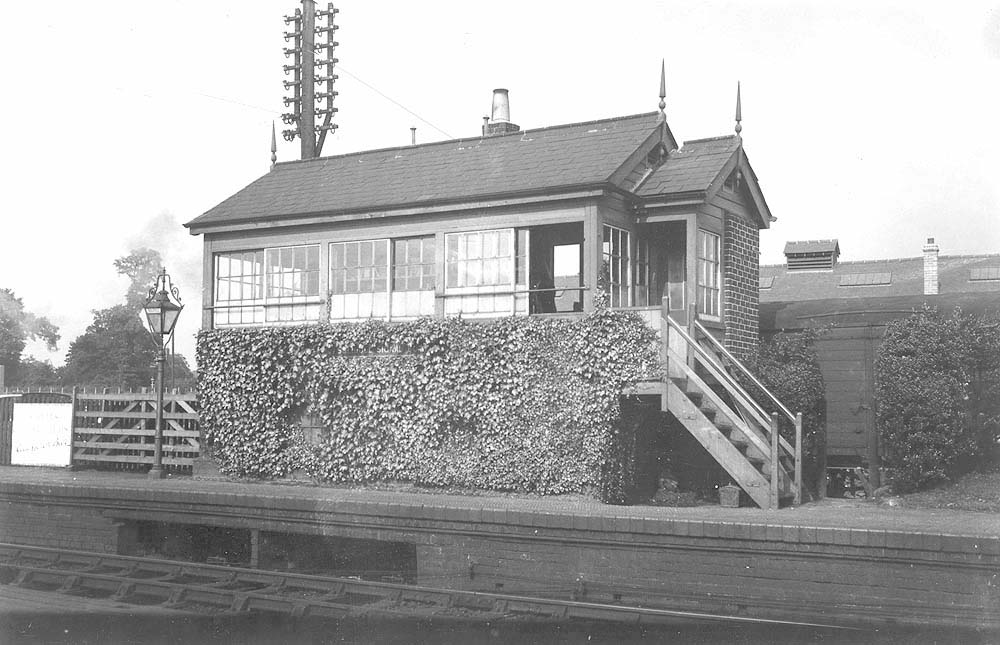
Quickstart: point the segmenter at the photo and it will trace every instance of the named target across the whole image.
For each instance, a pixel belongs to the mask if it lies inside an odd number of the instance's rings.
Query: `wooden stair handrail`
[[[801,503],[802,490],[801,463],[802,435],[802,414],[792,415],[783,404],[726,349],[696,318],[694,311],[690,312],[689,327],[693,333],[699,331],[710,338],[715,347],[721,350],[724,356],[735,364],[763,391],[777,404],[781,412],[789,417],[795,428],[795,445],[794,449],[778,432],[777,413],[768,414],[749,394],[739,382],[719,364],[717,359],[667,313],[670,309],[664,309],[661,318],[666,320],[668,327],[679,335],[681,339],[699,355],[702,363],[724,386],[768,434],[767,438],[772,446],[766,446],[763,452],[770,455],[772,474],[781,469],[778,458],[782,450],[794,460],[794,471],[787,474],[792,479],[795,505]],[[689,370],[688,366],[683,364],[669,347],[666,333],[664,333],[662,353],[663,357],[677,362],[686,374]]]
[[[743,389],[734,378],[723,369],[702,346],[695,341],[673,318],[667,317],[668,324],[677,332],[683,340],[707,361],[706,367],[710,368],[715,377],[725,381],[730,391],[734,390],[738,393],[743,393]],[[765,428],[769,427],[768,414],[762,407],[747,394],[740,397],[745,399],[744,404],[753,414],[755,420]]]
[[[695,326],[703,335],[707,337],[716,349],[721,352],[726,359],[730,361],[758,388],[775,404],[777,408],[790,422],[795,423],[796,419],[795,415],[791,413],[773,393],[769,390],[734,356],[730,353],[720,341],[716,338],[696,319],[694,322]]]

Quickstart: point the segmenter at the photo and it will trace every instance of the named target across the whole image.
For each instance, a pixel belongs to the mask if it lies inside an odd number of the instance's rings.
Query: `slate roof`
[[[879,298],[923,295],[923,256],[911,258],[838,262],[832,270],[812,270],[788,271],[786,265],[762,265],[760,271],[762,285],[771,282],[771,288],[760,289],[760,302],[794,302],[818,300]],[[981,255],[939,255],[938,262],[939,293],[943,295],[965,293],[995,293],[1000,301],[1000,280],[973,280],[973,271],[978,276],[993,275],[980,269],[1000,266],[1000,254]],[[886,285],[884,274],[891,274]]]
[[[686,141],[680,150],[672,151],[664,164],[653,173],[640,188],[638,195],[645,196],[680,193],[706,190],[719,174],[739,146],[739,139],[734,135]]]
[[[605,183],[658,127],[660,113],[650,113],[530,130],[495,137],[480,137],[361,152],[304,161],[279,163],[268,173],[186,225],[191,227],[302,215],[359,212],[490,197],[517,192],[544,191]]]
[[[835,253],[839,254],[839,245],[838,240],[834,239],[828,240],[818,240],[796,241],[786,242],[784,249],[784,254],[827,253]]]

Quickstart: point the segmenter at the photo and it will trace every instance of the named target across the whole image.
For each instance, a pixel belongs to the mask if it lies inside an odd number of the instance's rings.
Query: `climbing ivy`
[[[482,322],[457,319],[421,319],[409,322],[370,321],[362,323],[202,331],[198,338],[199,387],[203,428],[223,471],[236,476],[271,478],[301,470],[324,482],[407,481],[427,485],[456,486],[553,494],[581,491],[611,502],[622,502],[634,469],[624,461],[630,453],[626,425],[620,423],[620,394],[638,381],[657,374],[655,336],[635,314],[602,310],[576,320],[512,317]],[[318,439],[309,440],[300,423],[304,417],[319,420]]]

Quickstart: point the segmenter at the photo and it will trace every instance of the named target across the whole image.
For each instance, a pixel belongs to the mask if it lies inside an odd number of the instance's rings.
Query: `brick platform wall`
[[[844,620],[971,626],[1000,624],[1000,538],[877,530],[778,525],[755,522],[748,511],[746,523],[644,517],[641,510],[595,505],[585,512],[511,508],[468,507],[477,500],[455,499],[453,503],[432,502],[433,497],[350,494],[343,498],[309,498],[298,491],[264,490],[258,495],[227,490],[216,493],[189,488],[174,490],[40,486],[33,497],[29,485],[7,484],[0,492],[0,540],[105,552],[114,551],[136,521],[153,521],[412,543],[417,553],[417,584],[435,587],[675,608],[770,618],[813,620],[826,615]]]
[[[725,344],[727,348],[740,358],[757,351],[759,336],[759,231],[754,225],[739,217],[727,213],[725,217],[725,230],[723,238],[724,295]]]
[[[31,504],[3,501],[0,505],[0,542],[5,542],[37,546],[109,553],[117,553],[120,524],[104,516],[100,509],[82,507],[71,505],[42,503]]]

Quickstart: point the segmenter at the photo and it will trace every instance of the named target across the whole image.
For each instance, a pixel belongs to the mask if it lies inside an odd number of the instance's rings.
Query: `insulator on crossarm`
[[[339,42],[335,41],[331,41],[333,42],[322,44],[316,44],[314,47],[317,51],[325,49],[333,49],[339,46]]]
[[[317,102],[324,99],[329,98],[333,98],[338,96],[338,92],[334,91],[332,92],[317,92],[314,96]]]
[[[287,125],[290,125],[298,121],[297,115],[292,113],[283,113],[281,116],[282,121]]]
[[[299,103],[302,99],[298,97],[283,97],[282,101],[286,107],[294,103]]]
[[[339,79],[339,75],[333,75],[329,76],[317,76],[313,78],[316,83],[320,83],[330,81],[335,81]]]
[[[330,131],[334,130],[338,128],[338,124],[331,124],[326,125],[322,125],[315,127],[316,131]]]
[[[288,74],[297,70],[301,68],[301,65],[284,65],[283,68],[285,74]]]
[[[326,27],[316,27],[314,30],[316,34],[323,33],[331,33],[339,29],[339,25],[332,24]]]
[[[318,109],[313,112],[317,115],[324,115],[329,114],[331,115],[337,113],[340,109],[333,107],[325,109]]]
[[[319,60],[315,61],[315,65],[335,65],[339,63],[339,59],[335,58],[329,58],[331,59]]]
[[[301,85],[301,81],[282,81],[283,85],[286,90],[291,88],[297,86]]]
[[[296,8],[294,16],[284,16],[284,20],[286,24],[296,21],[301,19],[301,10]]]
[[[284,48],[284,55],[287,57],[300,53],[301,53],[301,48]]]
[[[282,135],[284,140],[290,142],[294,140],[297,135],[297,130],[283,130]]]

